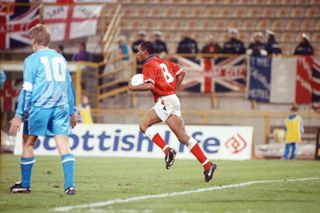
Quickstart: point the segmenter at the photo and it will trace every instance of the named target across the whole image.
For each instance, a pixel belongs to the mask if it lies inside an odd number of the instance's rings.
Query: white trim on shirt
[[[26,82],[26,80],[23,84],[23,90],[30,91],[32,91],[33,87],[33,84],[29,82]]]

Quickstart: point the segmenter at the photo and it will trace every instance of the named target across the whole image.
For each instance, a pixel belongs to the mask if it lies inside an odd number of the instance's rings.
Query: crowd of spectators
[[[209,35],[207,41],[202,48],[200,48],[197,41],[193,38],[192,38],[188,32],[184,33],[181,40],[178,42],[177,46],[176,53],[183,55],[187,58],[197,63],[199,62],[196,57],[187,55],[199,53],[199,49],[200,49],[200,53],[205,54],[248,54],[254,56],[258,56],[277,55],[283,53],[281,46],[276,39],[276,33],[268,28],[265,33],[261,32],[254,32],[252,36],[252,43],[251,41],[247,47],[244,43],[240,38],[240,34],[237,28],[228,28],[228,36],[225,42],[221,46],[217,41],[214,35]],[[310,37],[305,33],[300,34],[300,40],[295,49],[289,53],[297,55],[314,55],[314,50],[310,42]],[[154,39],[153,41],[156,48],[156,53],[159,54],[164,53],[168,53],[167,43],[162,39],[162,32],[158,31],[153,33]],[[139,44],[146,40],[147,34],[145,31],[140,31],[137,40],[133,42],[132,47],[133,54],[137,52],[137,48]]]
[[[228,28],[228,35],[226,40],[221,46],[217,41],[214,34],[208,35],[207,43],[204,44],[202,48],[199,48],[198,42],[187,32],[183,34],[182,39],[177,43],[176,53],[183,55],[187,58],[197,63],[199,63],[198,59],[194,56],[187,56],[190,55],[200,53],[205,54],[204,58],[209,56],[205,55],[215,54],[234,54],[232,55],[248,54],[254,56],[261,56],[282,54],[283,52],[280,44],[276,39],[276,33],[268,28],[265,32],[255,32],[252,36],[252,42],[246,47],[244,43],[240,38],[240,34],[237,28]],[[139,31],[137,38],[132,44],[130,50],[124,36],[119,36],[116,43],[117,54],[125,56],[123,60],[129,60],[130,51],[135,54],[138,50],[138,46],[142,43],[147,40],[147,31]],[[289,53],[296,55],[314,55],[314,51],[315,51],[310,42],[310,38],[306,33],[302,33],[299,37],[299,42],[293,51]],[[160,31],[155,31],[152,35],[152,40],[154,44],[156,54],[161,55],[169,53],[168,47],[166,41],[164,41],[162,37],[163,33]],[[72,55],[71,61],[92,61],[92,55],[87,51],[85,42],[79,42],[78,46],[79,48],[78,52]],[[63,55],[67,60],[63,44],[56,47],[56,51]],[[139,61],[137,65],[141,65]]]

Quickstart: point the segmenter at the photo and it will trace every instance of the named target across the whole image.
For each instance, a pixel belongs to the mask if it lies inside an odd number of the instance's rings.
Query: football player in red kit
[[[180,66],[170,61],[158,58],[154,55],[154,46],[150,41],[146,41],[139,45],[137,56],[139,61],[144,62],[143,71],[144,83],[136,86],[131,85],[131,79],[129,82],[129,89],[133,91],[146,91],[151,90],[154,97],[155,104],[146,114],[140,123],[140,130],[150,139],[164,151],[165,155],[166,168],[169,169],[173,164],[175,160],[176,152],[174,149],[170,148],[161,136],[157,132],[153,125],[162,121],[166,123],[181,143],[185,145],[204,167],[204,171],[205,181],[208,182],[212,179],[214,171],[217,167],[216,165],[209,161],[203,152],[197,141],[186,133],[185,126],[181,114],[180,107],[180,102],[176,94],[176,90],[180,85],[184,78],[185,73]]]

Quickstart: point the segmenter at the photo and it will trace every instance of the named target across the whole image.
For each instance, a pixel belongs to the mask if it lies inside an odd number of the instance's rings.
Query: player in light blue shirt
[[[68,140],[71,133],[71,129],[76,125],[77,117],[75,102],[74,91],[67,63],[63,56],[58,53],[54,50],[48,48],[50,40],[50,34],[44,25],[36,25],[30,32],[33,43],[33,49],[35,52],[25,59],[23,78],[24,78],[23,87],[20,93],[15,117],[11,120],[10,133],[14,135],[19,131],[22,121],[24,121],[23,132],[23,151],[21,159],[21,180],[10,187],[11,192],[16,193],[31,193],[31,179],[32,167],[35,162],[33,151],[33,147],[35,142],[39,136],[54,136],[57,148],[61,157],[65,182],[64,186],[65,194],[71,195],[75,194],[74,181],[74,158],[70,151]]]

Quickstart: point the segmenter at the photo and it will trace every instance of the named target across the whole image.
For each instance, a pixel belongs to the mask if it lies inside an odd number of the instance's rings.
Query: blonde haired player
[[[175,160],[176,152],[175,150],[169,147],[153,126],[153,125],[162,121],[166,123],[181,143],[185,145],[203,166],[204,170],[205,181],[209,182],[212,178],[217,165],[210,162],[205,155],[196,140],[188,135],[186,132],[180,109],[180,103],[179,98],[175,95],[176,90],[180,85],[183,80],[185,74],[180,66],[170,61],[158,58],[154,55],[155,51],[153,43],[147,41],[138,46],[138,50],[137,57],[140,62],[144,62],[142,74],[143,72],[144,83],[137,85],[132,85],[131,81],[129,81],[129,89],[133,91],[146,91],[151,90],[154,97],[155,105],[146,114],[140,123],[140,129],[144,134],[164,151],[165,155],[166,169],[171,168]]]
[[[27,57],[24,62],[23,81],[23,87],[20,93],[15,117],[11,120],[10,133],[15,136],[23,120],[24,124],[23,129],[23,150],[20,163],[21,167],[21,180],[10,187],[10,191],[14,193],[31,193],[31,180],[32,168],[35,161],[33,150],[35,142],[39,136],[54,136],[55,142],[60,155],[64,174],[64,193],[71,196],[75,193],[74,182],[74,156],[71,154],[68,141],[68,135],[71,134],[71,128],[75,126],[77,121],[76,116],[74,91],[67,63],[63,56],[52,49],[48,48],[50,40],[50,34],[44,25],[38,24],[30,30],[34,53]]]

